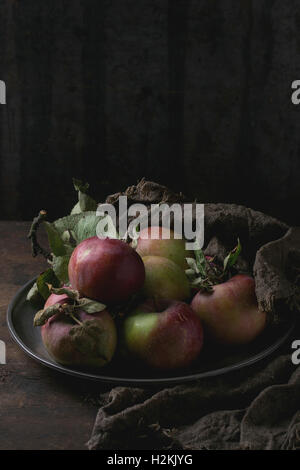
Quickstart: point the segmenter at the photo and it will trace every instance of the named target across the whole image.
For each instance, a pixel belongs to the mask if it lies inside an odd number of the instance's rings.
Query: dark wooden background
[[[285,2],[277,0],[53,0],[0,0],[0,78],[7,84],[7,105],[0,105],[0,219],[30,219],[41,208],[48,209],[51,218],[66,214],[73,202],[71,176],[77,176],[88,180],[98,200],[135,182],[143,175],[203,201],[236,202],[269,212],[292,224],[300,224],[299,200],[300,196],[300,122],[299,109],[291,103],[291,82],[300,78],[300,3],[296,0]]]

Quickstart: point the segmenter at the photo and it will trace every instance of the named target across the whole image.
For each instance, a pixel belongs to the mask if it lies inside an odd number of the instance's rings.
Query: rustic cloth
[[[214,377],[168,388],[148,388],[116,387],[100,397],[101,403],[92,434],[88,444],[88,449],[268,449],[300,449],[300,367],[293,365],[291,343],[293,339],[300,338],[299,326],[290,341],[278,352],[270,358],[248,368],[237,371],[225,376]],[[239,236],[244,250],[239,261],[239,269],[252,271],[256,282],[256,290],[259,306],[266,311],[271,322],[283,322],[292,314],[300,314],[300,228],[291,228],[276,219],[245,207],[231,204],[205,204],[205,253],[222,258],[234,245]],[[143,179],[137,186],[132,186],[125,191],[108,197],[106,201],[117,205],[120,194],[128,196],[128,204],[142,202],[146,204],[159,203],[186,202],[183,195],[174,193],[167,188]]]

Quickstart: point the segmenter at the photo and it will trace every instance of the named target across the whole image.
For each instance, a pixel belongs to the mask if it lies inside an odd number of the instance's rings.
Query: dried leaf
[[[77,304],[74,308],[79,309],[86,311],[85,312],[90,314],[97,313],[103,311],[106,307],[106,305],[88,298],[82,298],[78,299]]]
[[[51,293],[58,295],[66,294],[70,299],[74,300],[78,300],[80,295],[78,291],[69,287],[63,286],[65,287],[53,288],[51,285],[50,288]]]
[[[98,357],[102,359],[105,363],[109,361],[105,355],[106,339],[107,333],[101,326],[97,320],[87,320],[82,323],[82,325],[76,325],[72,327],[69,333],[71,336],[75,346],[80,352],[91,357]]]
[[[37,312],[34,318],[33,322],[34,326],[41,326],[45,324],[49,318],[58,313],[62,312],[62,308],[61,304],[56,304],[48,307]]]

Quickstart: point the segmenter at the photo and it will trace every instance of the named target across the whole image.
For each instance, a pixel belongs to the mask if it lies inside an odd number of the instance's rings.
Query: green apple
[[[189,298],[190,294],[190,289],[188,280],[184,270],[179,267],[176,263],[166,258],[158,256],[144,256],[143,260],[145,268],[145,280],[143,288],[143,292],[146,298],[177,300],[185,300]]]
[[[176,235],[174,231],[165,227],[153,226],[145,229],[141,230],[137,243],[136,250],[141,257],[150,256],[159,256],[167,258],[179,265],[182,269],[186,267],[186,257],[192,257],[191,252],[186,250],[184,238],[175,238]]]
[[[173,301],[158,301],[148,300],[141,305],[130,315],[124,321],[123,328],[125,345],[128,351],[135,357],[141,360],[151,367],[158,369],[174,369],[188,366],[198,357],[203,345],[203,331],[201,322],[190,306],[183,302]]]

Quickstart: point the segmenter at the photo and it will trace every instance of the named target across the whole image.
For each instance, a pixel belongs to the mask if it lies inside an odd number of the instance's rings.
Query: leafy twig
[[[38,229],[41,223],[45,220],[47,216],[47,212],[45,210],[41,210],[38,215],[38,216],[34,218],[28,234],[27,238],[31,240],[32,254],[33,257],[36,257],[39,253],[43,256],[48,260],[52,261],[52,255],[41,246],[38,241],[37,236]]]
[[[189,267],[186,271],[186,275],[189,277],[191,287],[197,288],[202,291],[211,292],[213,291],[213,286],[224,282],[228,276],[228,271],[236,262],[241,250],[240,240],[238,238],[238,245],[224,258],[223,269],[215,263],[213,257],[205,256],[204,252],[200,249],[195,250],[195,258],[186,258]]]
[[[74,321],[80,325],[82,324],[76,316],[76,314],[80,309],[88,314],[92,314],[97,313],[102,311],[107,307],[103,304],[88,298],[80,298],[80,294],[77,290],[64,286],[60,288],[53,288],[51,284],[47,284],[50,293],[58,295],[66,295],[67,297],[65,303],[61,304],[59,302],[55,304],[38,311],[34,318],[34,326],[41,326],[45,324],[52,316],[58,313],[64,314],[70,316]]]

